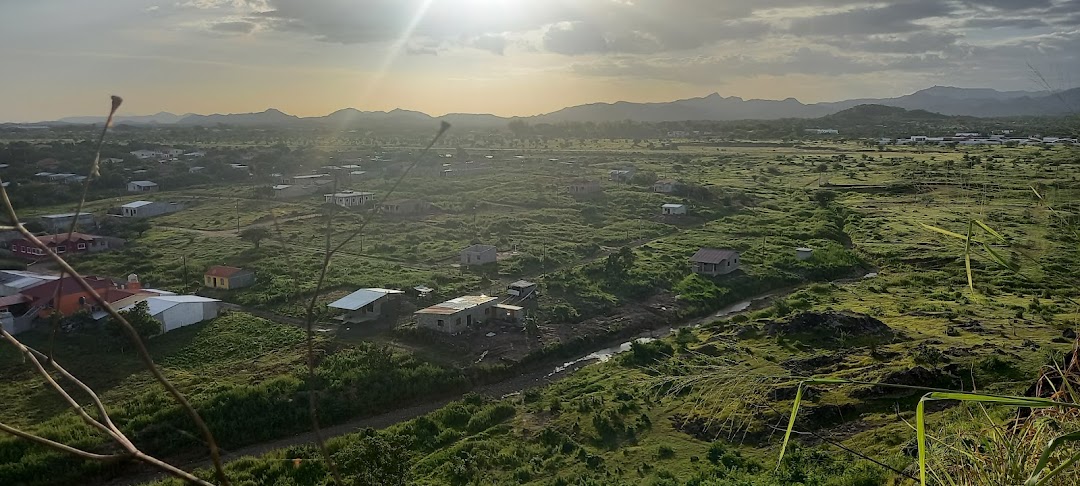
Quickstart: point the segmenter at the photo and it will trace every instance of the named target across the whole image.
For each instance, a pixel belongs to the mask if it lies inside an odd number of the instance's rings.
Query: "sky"
[[[1080,85],[1080,0],[239,0],[0,0],[0,121],[36,121],[105,113],[110,93],[125,98],[122,114],[259,112],[271,107],[300,116],[320,116],[348,106],[363,110],[415,109],[434,115],[457,112],[530,115],[588,102],[662,101],[718,94],[771,100],[793,97],[805,102],[902,95],[935,85],[1039,91]]]

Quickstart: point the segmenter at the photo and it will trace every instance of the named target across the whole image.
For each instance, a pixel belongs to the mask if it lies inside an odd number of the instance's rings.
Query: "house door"
[[[470,314],[466,316],[466,325],[469,327],[471,327],[472,323],[472,318],[471,314]]]

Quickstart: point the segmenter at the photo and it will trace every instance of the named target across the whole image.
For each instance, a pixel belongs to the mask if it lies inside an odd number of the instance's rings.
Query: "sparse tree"
[[[271,232],[268,228],[262,227],[250,227],[240,231],[240,238],[253,244],[256,250],[260,247],[261,241],[271,236]]]

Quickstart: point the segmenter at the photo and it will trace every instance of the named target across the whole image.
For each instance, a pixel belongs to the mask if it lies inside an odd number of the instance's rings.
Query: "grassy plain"
[[[802,147],[684,147],[676,151],[645,151],[622,142],[526,152],[525,160],[498,151],[487,169],[446,178],[427,168],[410,177],[393,198],[422,198],[434,204],[432,213],[421,216],[376,218],[360,242],[350,243],[331,265],[321,303],[359,287],[435,286],[438,299],[466,292],[499,293],[508,280],[537,279],[545,291],[537,306],[539,336],[517,338],[540,350],[586,334],[619,335],[625,309],[660,295],[671,312],[640,318],[654,327],[710,312],[727,304],[775,289],[798,289],[761,308],[647,345],[605,364],[590,366],[551,386],[493,404],[476,398],[390,429],[341,437],[334,444],[348,474],[371,483],[383,467],[397,467],[386,474],[418,484],[519,483],[550,484],[882,484],[899,475],[829,444],[838,443],[902,470],[911,465],[909,422],[918,396],[887,394],[863,385],[821,388],[809,397],[797,427],[814,433],[779,471],[771,466],[797,377],[829,376],[870,381],[913,381],[947,387],[1021,394],[1044,364],[1072,348],[1062,332],[1076,326],[1077,243],[1047,206],[1064,213],[1076,211],[1080,154],[1070,149],[986,148],[963,150],[897,148],[884,152],[843,144]],[[247,290],[218,294],[229,301],[295,317],[312,291],[326,222],[319,195],[283,202],[256,199],[252,186],[194,189],[174,196],[200,196],[190,209],[154,220],[154,227],[123,250],[76,261],[83,271],[117,275],[136,272],[151,286],[194,289],[205,266],[222,263],[256,268],[260,283]],[[169,373],[200,400],[225,400],[233,386],[247,392],[296,376],[298,334],[286,328],[245,317],[242,324],[227,320],[157,338],[153,344]],[[295,448],[233,464],[236,476],[263,484],[318,484],[327,476],[310,448]],[[818,332],[768,332],[767,327],[798,312],[864,312],[892,328],[890,339]],[[982,252],[974,259],[975,293],[968,291],[961,243],[922,228],[922,223],[964,233],[971,218],[982,219],[1009,240],[998,248],[1021,267],[1019,274],[1000,268]],[[467,338],[466,351],[396,333],[357,336],[344,333],[320,340],[327,349],[362,345],[371,340],[450,364],[465,365],[487,348],[481,336]],[[0,387],[0,396],[11,403],[2,418],[31,427],[74,421],[57,403],[34,409],[46,392],[23,371],[11,386]],[[685,259],[702,245],[740,249],[743,274],[716,280],[689,275]],[[98,367],[85,365],[121,410],[150,384],[130,363]],[[708,189],[706,193],[677,196],[654,193],[646,182],[618,183],[607,180],[608,170],[630,166],[651,177],[676,179]],[[231,322],[239,336],[255,336],[274,326],[263,351],[223,349],[197,336]],[[463,269],[455,266],[459,249],[472,243],[490,243],[510,251],[495,269]],[[238,199],[241,225],[281,223],[258,249],[234,236]],[[665,393],[665,381],[705,369],[717,377],[681,394]],[[565,187],[579,177],[602,181],[603,194],[579,199],[566,194]],[[363,215],[341,210],[332,222],[334,241],[343,239]],[[391,173],[351,183],[353,189],[385,193],[394,181]],[[677,220],[658,216],[663,202],[686,202],[692,214]],[[58,341],[78,361],[83,338],[63,336]],[[794,259],[795,246],[813,246],[816,255],[806,262]],[[399,451],[397,461],[382,460],[377,450]],[[14,366],[19,359],[5,349],[0,356]],[[632,263],[613,257],[627,247]],[[287,405],[270,399],[266,413]],[[341,410],[339,418],[371,410]],[[194,377],[224,375],[208,382]]]

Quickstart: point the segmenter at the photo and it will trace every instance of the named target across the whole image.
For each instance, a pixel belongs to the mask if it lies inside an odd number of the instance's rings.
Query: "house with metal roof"
[[[377,288],[365,288],[356,291],[327,305],[329,308],[344,311],[338,318],[344,322],[355,323],[377,320],[397,310],[400,303],[400,296],[405,293],[400,290]]]
[[[120,216],[127,218],[144,218],[181,211],[184,207],[181,204],[173,202],[134,201],[120,206],[121,212]]]
[[[458,334],[495,316],[494,308],[498,300],[497,298],[484,295],[478,296],[462,296],[415,312],[418,327],[429,329],[449,334]]]
[[[701,248],[690,258],[692,269],[695,273],[712,276],[723,275],[733,272],[739,268],[739,255],[738,251],[729,249]]]
[[[536,291],[537,287],[536,283],[523,280],[519,280],[508,285],[507,292],[508,295],[524,298],[531,296]]]
[[[496,246],[475,244],[463,249],[460,253],[460,262],[462,266],[482,265],[497,262],[497,250]]]
[[[215,318],[219,315],[220,300],[192,295],[164,295],[146,298],[149,314],[162,325],[162,333]],[[138,304],[132,304],[120,310],[127,310],[133,308]]]
[[[668,203],[661,206],[662,211],[662,215],[667,216],[685,215],[687,212],[687,208],[685,204]]]

